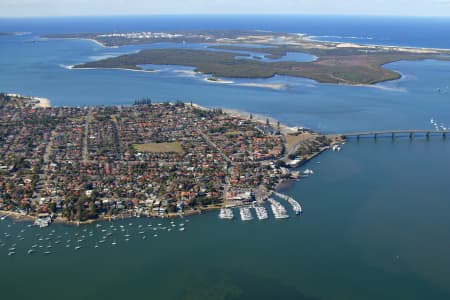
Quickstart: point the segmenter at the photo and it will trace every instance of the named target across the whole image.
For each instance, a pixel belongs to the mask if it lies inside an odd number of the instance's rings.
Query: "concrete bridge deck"
[[[411,129],[407,129],[403,130],[389,130],[369,131],[353,132],[345,133],[330,135],[331,136],[341,136],[345,138],[354,137],[358,138],[363,137],[369,137],[371,136],[375,138],[380,137],[378,136],[385,137],[389,137],[394,138],[397,136],[404,136],[406,135],[412,138],[416,135],[420,135],[428,137],[432,135],[441,135],[445,137],[450,134],[450,130],[433,130]]]

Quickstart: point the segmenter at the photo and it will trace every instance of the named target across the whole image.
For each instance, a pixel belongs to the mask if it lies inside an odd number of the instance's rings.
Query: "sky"
[[[0,0],[0,17],[54,16],[139,15],[168,14],[301,14],[324,15],[372,15],[417,16],[441,16],[450,17],[450,0]]]

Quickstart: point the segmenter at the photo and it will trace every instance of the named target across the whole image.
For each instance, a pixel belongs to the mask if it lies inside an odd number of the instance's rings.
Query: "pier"
[[[397,137],[408,137],[412,139],[416,136],[423,136],[429,138],[432,136],[441,136],[446,139],[448,133],[450,135],[450,130],[429,130],[408,129],[404,130],[390,130],[370,131],[352,132],[348,133],[336,134],[345,138],[356,137],[354,138],[359,139],[362,137],[373,137],[374,139],[381,138],[390,138],[394,139]],[[332,136],[337,136],[335,135],[329,135]]]

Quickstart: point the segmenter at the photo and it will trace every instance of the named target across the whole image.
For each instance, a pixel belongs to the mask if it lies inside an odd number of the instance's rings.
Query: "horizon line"
[[[192,16],[200,16],[204,17],[213,16],[247,16],[256,17],[260,16],[273,17],[299,16],[316,17],[382,17],[405,18],[426,18],[449,19],[450,15],[446,16],[426,15],[406,15],[384,14],[326,14],[298,13],[275,13],[271,14],[267,13],[164,13],[158,14],[114,14],[96,15],[92,14],[80,15],[40,15],[6,16],[0,16],[0,19],[28,19],[35,18],[33,19],[44,18],[97,18],[120,17],[149,17]]]

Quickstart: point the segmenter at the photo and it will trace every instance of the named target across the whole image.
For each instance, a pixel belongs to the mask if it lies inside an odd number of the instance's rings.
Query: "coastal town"
[[[69,107],[51,107],[41,98],[32,98],[9,94],[0,94],[0,111],[2,118],[0,125],[0,209],[5,212],[31,217],[45,225],[55,219],[71,222],[82,222],[124,216],[155,216],[166,217],[199,213],[204,210],[232,208],[266,201],[282,182],[303,175],[291,168],[330,147],[334,141],[305,129],[287,129],[278,122],[258,119],[252,115],[226,113],[221,109],[206,109],[192,103],[175,102],[154,103],[149,99],[139,99],[129,106]]]

